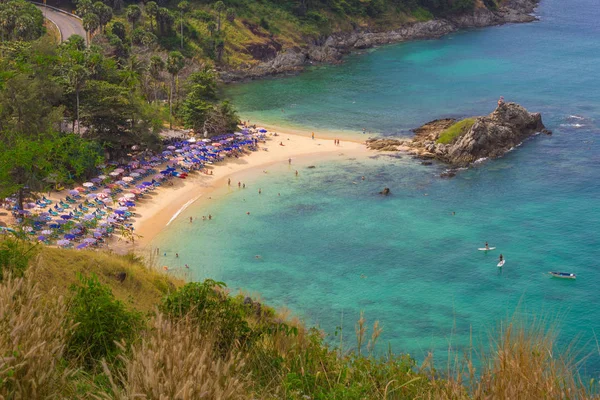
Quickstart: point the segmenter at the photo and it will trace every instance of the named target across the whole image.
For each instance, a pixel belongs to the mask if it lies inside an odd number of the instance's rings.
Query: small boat
[[[564,272],[549,272],[549,274],[553,277],[565,279],[576,279],[576,274]]]

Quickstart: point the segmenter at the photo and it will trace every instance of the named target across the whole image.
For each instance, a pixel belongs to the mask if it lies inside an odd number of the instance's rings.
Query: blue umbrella
[[[79,244],[76,248],[78,249],[82,249],[88,246],[88,243],[83,243]]]
[[[267,133],[267,130],[265,129],[260,129],[259,132],[262,133]]]
[[[120,215],[126,214],[125,213],[125,211],[119,210],[115,210],[114,213]]]
[[[46,240],[46,236],[38,236],[37,240],[41,241],[45,241]]]
[[[144,181],[143,183],[142,181],[142,185],[146,186],[150,186],[154,184],[153,183],[148,181]]]
[[[67,239],[71,240],[76,238],[76,236],[72,234],[66,234],[65,233],[64,238]]]
[[[62,215],[59,217],[65,220],[71,219],[73,217],[70,215]]]

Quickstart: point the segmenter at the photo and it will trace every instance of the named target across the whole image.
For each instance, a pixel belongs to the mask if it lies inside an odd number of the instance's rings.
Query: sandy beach
[[[288,163],[290,158],[294,161],[303,158],[313,158],[324,159],[334,157],[340,154],[357,156],[369,154],[366,146],[358,141],[342,140],[339,145],[335,145],[333,139],[321,139],[316,132],[314,140],[304,132],[298,132],[270,127],[269,132],[277,132],[278,136],[268,135],[267,143],[260,143],[261,150],[239,158],[228,158],[224,161],[213,165],[207,165],[207,169],[212,171],[212,175],[197,172],[184,179],[172,179],[173,186],[166,185],[139,200],[135,211],[138,216],[132,220],[136,234],[139,235],[134,244],[118,241],[111,243],[110,248],[116,252],[145,251],[148,243],[186,208],[199,201],[209,201],[214,200],[211,195],[216,189],[227,186],[227,182],[230,178],[232,187],[240,180],[235,178],[242,176],[246,179],[254,173],[259,174],[270,165],[278,163]]]

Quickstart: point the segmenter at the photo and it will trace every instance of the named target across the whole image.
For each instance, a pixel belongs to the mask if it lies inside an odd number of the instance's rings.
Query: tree
[[[150,16],[151,30],[154,30],[153,21],[156,20],[158,12],[158,6],[156,2],[152,1],[151,1],[146,4],[145,9],[148,15]]]
[[[51,129],[57,128],[62,118],[63,110],[60,106],[62,92],[59,85],[45,73],[31,76],[26,72],[16,73],[4,83],[3,89],[0,93],[0,132],[11,132],[25,136],[36,136]]]
[[[174,51],[169,53],[166,64],[166,68],[171,76],[171,80],[169,102],[169,120],[170,128],[172,128],[172,110],[173,96],[176,78],[181,70],[184,66],[184,57],[180,52]]]
[[[218,0],[214,5],[214,7],[217,12],[217,31],[220,32],[221,28],[221,13],[225,11],[226,7],[223,1]]]
[[[232,8],[228,8],[226,11],[226,19],[231,23],[233,23],[235,19],[236,15],[235,10]]]
[[[140,20],[142,15],[140,7],[136,5],[131,5],[127,7],[126,12],[126,17],[128,21],[132,24],[132,30],[135,29],[135,24]]]
[[[98,15],[99,21],[100,26],[103,33],[105,31],[105,27],[112,18],[113,14],[112,8],[99,1],[94,4],[94,14]]]
[[[155,55],[151,57],[150,62],[148,69],[149,74],[154,81],[154,101],[156,102],[158,99],[158,88],[159,84],[162,80],[161,74],[165,68],[165,62],[160,57]]]
[[[116,156],[124,154],[133,146],[148,143],[155,139],[149,132],[149,122],[152,118],[145,113],[141,100],[136,96],[132,96],[130,88],[117,84],[104,81],[90,80],[82,92],[81,122],[89,129],[84,133],[84,137],[89,138],[99,143],[111,155]]]
[[[80,118],[80,92],[84,87],[87,79],[89,75],[87,70],[84,66],[79,64],[71,65],[67,70],[66,76],[69,87],[76,95],[76,113],[77,129],[77,133],[80,134],[80,126],[79,122]]]
[[[113,34],[120,38],[123,42],[126,40],[126,30],[124,24],[118,21],[112,25],[111,32]]]
[[[0,37],[2,41],[7,40],[29,41],[37,39],[42,36],[45,31],[43,26],[44,20],[43,16],[40,10],[32,4],[28,2],[20,0],[13,0],[5,2],[0,2]]]
[[[91,12],[86,14],[83,17],[83,26],[87,33],[89,38],[91,39],[91,37],[95,31],[99,28],[100,24],[100,20],[97,14]]]
[[[234,130],[239,122],[239,119],[233,108],[226,102],[217,105],[217,96],[216,77],[213,70],[206,68],[204,70],[191,74],[187,82],[189,91],[185,101],[184,100],[182,114],[186,128],[192,128],[197,131],[206,131],[212,135],[232,131]]]
[[[76,14],[83,18],[86,15],[94,12],[94,7],[91,0],[78,0],[76,4],[77,4],[76,9]]]
[[[184,1],[186,0],[180,2],[177,6],[180,12],[180,26],[181,46],[180,44],[181,49],[183,49],[183,45],[184,37],[183,32],[184,18],[184,14],[188,11],[190,6],[188,1]]]
[[[157,23],[158,27],[159,35],[167,35],[172,29],[174,21],[173,17],[167,8],[162,7],[158,9],[157,16]]]
[[[211,37],[213,36],[215,31],[216,31],[217,26],[213,21],[209,21],[207,25],[207,29],[209,30]]]
[[[0,155],[0,197],[7,197],[17,192],[19,208],[23,210],[23,201],[26,187],[31,191],[44,191],[52,185],[51,181],[62,182],[70,182],[91,172],[100,160],[100,148],[94,144],[82,139],[78,136],[71,134],[61,134],[49,132],[43,136],[32,138],[16,134],[5,133],[5,146]]]

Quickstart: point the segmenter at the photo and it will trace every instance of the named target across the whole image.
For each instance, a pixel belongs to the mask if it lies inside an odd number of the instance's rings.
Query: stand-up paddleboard
[[[484,248],[486,247],[482,248],[478,248],[479,251],[489,251],[494,250],[497,248],[495,247]]]
[[[506,260],[504,259],[498,263],[497,266],[498,267],[503,267],[505,263]]]

